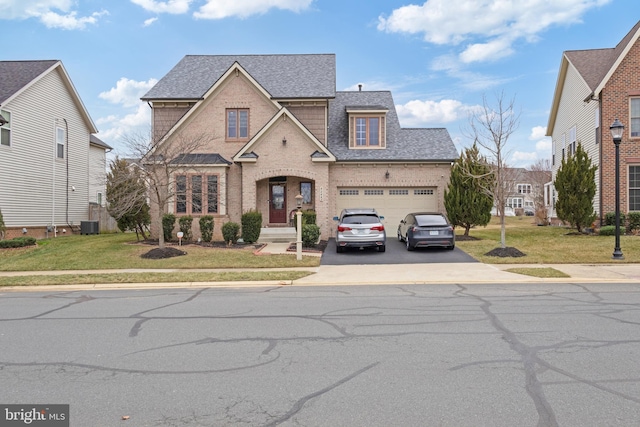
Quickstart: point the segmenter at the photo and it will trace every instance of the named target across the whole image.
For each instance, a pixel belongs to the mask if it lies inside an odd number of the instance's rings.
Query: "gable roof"
[[[334,100],[330,102],[329,113],[328,148],[335,156],[338,161],[398,161],[402,162],[415,161],[451,162],[460,157],[446,128],[401,128],[395,107],[391,92],[387,91],[354,91],[352,92],[337,92]],[[357,110],[387,110],[386,119],[386,149],[349,149],[349,125],[347,112]]]
[[[90,144],[97,146],[106,150],[112,150],[113,148],[104,142],[93,134],[91,134],[90,137]]]
[[[0,61],[0,106],[5,105],[45,75],[50,72],[57,69],[60,71],[61,77],[76,105],[81,115],[84,119],[91,133],[96,133],[98,131],[74,86],[61,61],[57,60],[36,60],[32,61]]]
[[[568,66],[572,65],[582,78],[584,82],[591,92],[591,96],[598,96],[629,50],[637,40],[640,35],[640,20],[633,27],[618,44],[615,48],[596,49],[565,51],[563,55],[553,100],[547,128],[547,136],[551,136],[556,117],[561,95],[564,85]]]
[[[335,54],[300,54],[298,55],[187,55],[140,99],[145,100],[168,99],[201,99],[208,90],[237,62],[269,93],[272,98],[285,99],[314,98],[333,98],[335,94],[336,76]]]

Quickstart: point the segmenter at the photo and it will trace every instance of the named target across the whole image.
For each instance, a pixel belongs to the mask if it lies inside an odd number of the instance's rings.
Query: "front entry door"
[[[286,204],[286,189],[285,185],[281,184],[270,184],[270,202],[269,219],[269,223],[287,223]]]

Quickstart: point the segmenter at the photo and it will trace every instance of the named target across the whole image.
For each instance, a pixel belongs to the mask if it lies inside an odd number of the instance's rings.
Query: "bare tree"
[[[513,168],[509,168],[507,162],[510,153],[507,149],[507,143],[511,135],[517,130],[519,122],[519,114],[515,111],[515,98],[505,99],[504,91],[496,94],[495,104],[491,105],[484,94],[482,106],[470,115],[469,122],[470,130],[469,135],[480,148],[487,160],[487,164],[494,179],[492,186],[483,188],[486,193],[493,197],[501,223],[501,247],[506,248],[505,215],[504,209],[508,198],[514,191],[513,187],[517,177],[513,176]]]
[[[159,248],[165,248],[164,234],[162,230],[162,216],[168,212],[168,206],[175,194],[175,177],[177,173],[187,173],[194,163],[194,155],[204,148],[213,137],[207,134],[195,134],[178,131],[169,137],[157,139],[141,134],[131,134],[123,137],[124,142],[130,151],[132,156],[138,159],[141,175],[147,185],[150,203],[157,208],[152,211],[152,222],[156,224],[159,240]]]
[[[532,196],[535,208],[536,220],[540,223],[546,224],[548,220],[546,212],[544,197],[544,186],[552,180],[551,163],[550,159],[539,159],[533,164],[528,167],[527,172],[530,181],[532,185]]]

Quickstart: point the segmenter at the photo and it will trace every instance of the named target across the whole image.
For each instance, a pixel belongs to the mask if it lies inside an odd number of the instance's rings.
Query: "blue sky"
[[[359,83],[366,90],[392,90],[403,127],[447,127],[459,151],[473,143],[467,134],[469,113],[482,102],[483,94],[491,102],[499,91],[513,98],[520,115],[519,128],[507,143],[511,166],[526,166],[550,156],[551,142],[544,135],[563,50],[614,47],[640,18],[639,0],[431,0],[425,1],[393,0],[0,0],[0,27],[4,36],[0,49],[0,60],[61,59],[86,107],[100,131],[98,137],[114,147],[117,154],[127,155],[120,136],[150,130],[150,108],[138,99],[186,54],[255,54],[336,53],[338,90],[356,90]]]

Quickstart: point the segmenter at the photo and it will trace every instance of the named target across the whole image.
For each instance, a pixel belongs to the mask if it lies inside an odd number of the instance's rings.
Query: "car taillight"
[[[350,227],[340,226],[338,226],[338,230],[339,232],[350,231],[351,229]]]
[[[384,226],[382,225],[378,226],[375,226],[371,227],[371,230],[380,231],[384,231]]]

